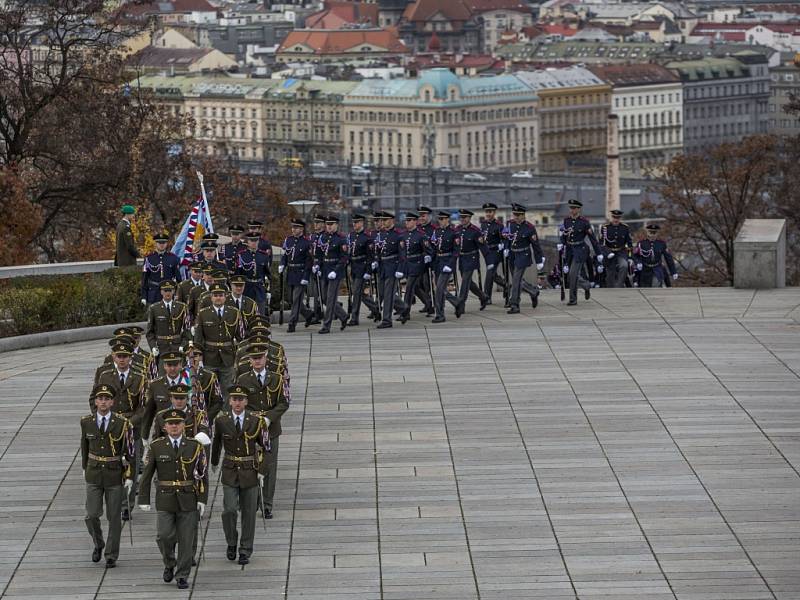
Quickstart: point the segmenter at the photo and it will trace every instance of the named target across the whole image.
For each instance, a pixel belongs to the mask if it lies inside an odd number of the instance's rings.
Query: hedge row
[[[103,272],[90,274],[24,277],[0,281],[0,337],[4,337],[66,329],[145,320],[144,310],[139,301],[139,291],[141,280],[141,269],[137,267],[109,269]]]

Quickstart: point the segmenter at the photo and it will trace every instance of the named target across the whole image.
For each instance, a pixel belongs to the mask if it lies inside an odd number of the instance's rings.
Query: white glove
[[[673,280],[677,280],[678,278],[678,274],[676,273],[672,275]]]
[[[508,257],[510,253],[510,250],[508,249],[504,249],[503,251],[503,255],[504,257]]]
[[[600,264],[602,264],[604,259],[604,256],[602,255],[597,255],[597,262]]]
[[[328,273],[327,278],[330,280],[335,280],[337,275],[335,271],[332,271]]]
[[[497,249],[498,251],[502,251],[504,249],[504,245],[505,244],[502,243],[498,244]]]
[[[637,271],[641,271],[643,268],[643,267],[642,263],[637,263],[636,267]]]
[[[125,479],[123,485],[123,486],[126,491],[126,493],[130,493],[131,490],[133,485],[133,480],[131,479]]]
[[[546,257],[543,256],[540,264],[542,265],[538,267],[541,269],[544,265],[546,261]]]
[[[448,266],[445,265],[442,270],[446,273],[451,273],[452,271],[452,269]]]
[[[194,336],[196,327],[193,325],[192,327],[191,325],[190,332],[193,337]]]
[[[423,259],[424,263],[427,264],[431,262],[432,261],[432,257],[429,255],[425,255]]]
[[[266,295],[266,301],[268,305],[270,301],[272,297],[272,296],[271,292],[267,292]]]
[[[155,347],[153,347],[151,351],[153,356],[157,358],[159,354],[159,350],[157,346]]]
[[[213,465],[212,463],[211,468],[212,473],[216,474],[218,471],[219,467],[218,463],[217,465]]]
[[[207,446],[211,444],[211,441],[207,434],[203,432],[198,432],[194,437],[195,440],[199,442],[204,446]]]
[[[139,505],[138,505],[140,510],[144,512],[148,512],[151,510],[151,506],[149,505],[145,505],[141,504]]]
[[[633,260],[631,259],[627,259],[628,266],[631,267],[633,266]]]
[[[198,502],[197,505],[197,509],[199,513],[200,518],[202,518],[204,514],[206,505],[204,504],[206,503]]]
[[[308,285],[309,281],[306,279],[302,279],[300,283],[304,286]]]
[[[603,273],[604,271],[604,267],[601,265],[600,264],[597,268],[597,272],[599,273]]]
[[[562,243],[558,243],[556,247],[557,247],[557,251],[559,251],[559,252],[563,250],[564,246]]]
[[[540,272],[543,269],[544,265],[544,261],[540,262],[542,263],[537,263],[537,268]]]
[[[285,268],[285,266],[283,265],[279,265],[278,270],[279,274],[282,274],[284,272]]]
[[[313,265],[312,270],[313,273],[318,274],[320,271],[320,267],[317,265]]]
[[[395,278],[400,279],[405,275],[401,272],[397,271],[395,273]]]
[[[371,264],[371,268],[373,271],[377,270],[378,266],[378,263],[376,262],[372,262]]]
[[[568,265],[564,265],[563,267],[563,271],[565,274],[569,273],[569,267]]]
[[[610,252],[608,255],[609,260],[610,259],[613,259],[615,255],[615,253],[614,252]]]
[[[179,346],[178,351],[179,353],[183,353],[184,352],[184,348],[181,344],[181,346]]]
[[[371,280],[371,276],[369,273],[365,273],[363,276],[363,278],[366,282],[367,281]]]
[[[147,300],[143,298],[144,299],[140,299],[142,300],[140,301],[143,306],[146,306],[147,304]]]
[[[487,264],[486,267],[487,271],[490,270],[494,269],[495,265],[493,264]]]
[[[265,477],[263,474],[259,473],[258,476],[259,485],[262,486],[263,486],[263,482],[265,478]]]

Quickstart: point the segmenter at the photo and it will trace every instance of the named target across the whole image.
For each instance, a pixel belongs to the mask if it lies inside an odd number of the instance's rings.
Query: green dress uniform
[[[195,280],[190,277],[178,283],[174,299],[183,303],[188,306],[189,296],[192,290],[196,287],[202,286],[203,282],[202,278]]]
[[[170,301],[169,306],[163,300],[151,305],[148,310],[148,322],[146,332],[146,338],[151,349],[157,348],[160,356],[167,352],[179,351],[190,339],[190,326],[188,308],[184,303],[174,300]]]
[[[125,217],[118,222],[116,229],[116,250],[114,260],[114,266],[123,267],[136,265],[140,255],[136,247],[131,229],[131,224]]]
[[[175,570],[174,574],[179,580],[187,578],[190,572],[198,523],[198,503],[206,503],[208,498],[207,463],[206,455],[203,444],[184,435],[178,441],[165,436],[152,442],[148,459],[144,467],[138,501],[140,505],[150,505],[151,482],[156,478],[157,542],[165,567],[165,580],[169,581],[172,577],[167,578],[167,571]],[[179,415],[182,420],[186,417],[180,411],[170,411]],[[177,559],[175,552],[177,543]]]
[[[224,533],[229,551],[228,558],[233,560],[238,542],[239,555],[248,558],[252,555],[259,490],[259,474],[264,475],[269,451],[269,431],[265,419],[246,410],[240,416],[234,415],[231,411],[220,413],[214,421],[214,433],[211,455],[211,464],[215,466],[219,465],[221,450],[225,450],[222,466],[223,504],[222,520]],[[239,510],[241,513],[241,537],[238,536],[237,523]],[[233,386],[240,389],[245,394],[245,389],[238,386]]]
[[[215,373],[223,391],[231,385],[235,369],[235,357],[236,345],[243,333],[243,324],[238,310],[228,305],[223,305],[219,310],[212,306],[200,311],[197,317],[194,334],[194,345],[203,351],[203,363],[205,368]]]
[[[282,431],[281,426],[281,417],[290,406],[290,394],[288,377],[284,377],[282,373],[266,370],[259,374],[251,370],[238,377],[237,384],[249,389],[247,409],[254,415],[264,417],[269,421],[269,435],[271,451],[266,455],[264,475],[263,496],[265,511],[271,512],[276,484],[279,443],[279,437]]]
[[[250,321],[255,317],[259,315],[257,303],[251,298],[243,295],[236,299],[231,293],[226,300],[227,304],[239,310],[242,319],[243,319],[245,329],[249,327]]]
[[[209,286],[204,283],[191,288],[188,295],[187,304],[189,311],[190,319],[192,323],[195,323],[199,312],[199,307],[198,305],[203,295],[208,293]]]
[[[279,342],[274,342],[264,336],[260,336],[250,338],[242,342],[237,349],[236,370],[236,378],[246,373],[251,369],[249,353],[251,346],[265,344],[268,346],[266,368],[270,371],[279,373],[288,378],[288,370],[284,348]]]
[[[171,381],[167,375],[153,380],[147,387],[146,398],[140,421],[140,428],[144,439],[155,439],[161,436],[158,432],[154,436],[152,433],[152,427],[154,419],[158,413],[171,407],[172,406],[169,389],[180,382],[180,375]]]
[[[105,558],[116,560],[119,555],[121,528],[121,513],[123,505],[123,479],[130,479],[134,457],[133,429],[129,420],[117,413],[110,412],[106,419],[104,429],[102,418],[95,414],[87,415],[81,419],[81,448],[82,464],[86,485],[86,513],[85,522],[96,549],[105,547]],[[102,514],[104,500],[109,528],[107,539],[104,543],[100,518]],[[100,388],[108,387],[101,384]]]
[[[188,405],[186,408],[181,410],[185,413],[186,417],[184,421],[185,425],[184,434],[191,438],[195,438],[197,434],[202,432],[211,440],[211,434],[207,412]],[[166,432],[164,428],[166,423],[165,419],[174,408],[170,407],[160,411],[155,417],[153,426],[156,438],[165,436]]]

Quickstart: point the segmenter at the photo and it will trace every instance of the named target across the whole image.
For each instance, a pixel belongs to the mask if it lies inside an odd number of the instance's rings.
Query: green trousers
[[[253,549],[259,490],[258,484],[247,488],[242,488],[223,485],[223,503],[222,522],[227,546],[237,546],[238,542],[239,553],[248,557],[252,554]],[[241,538],[238,537],[237,524],[239,511],[241,514]]]
[[[118,559],[122,524],[121,519],[121,513],[124,490],[122,485],[107,487],[86,483],[86,513],[85,522],[95,547],[105,547],[105,558]],[[108,521],[108,538],[104,542],[100,517],[102,517],[104,501],[106,510],[106,517]]]
[[[263,485],[263,491],[264,503],[267,510],[271,511],[273,506],[273,499],[275,491],[277,476],[277,465],[279,445],[279,436],[270,439],[271,451],[265,454],[266,470]]]
[[[158,511],[157,516],[157,534],[156,539],[165,567],[170,568],[175,568],[175,578],[187,578],[190,572],[197,532],[198,522],[198,512],[195,510],[174,512]],[[175,553],[177,543],[177,560]]]

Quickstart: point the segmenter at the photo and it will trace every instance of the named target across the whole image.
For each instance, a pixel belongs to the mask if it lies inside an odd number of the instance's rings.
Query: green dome
[[[458,90],[460,96],[461,92],[461,86],[459,77],[454,74],[447,68],[433,68],[422,72],[420,76],[417,89],[418,93],[422,86],[429,85],[433,87],[434,91],[434,98],[441,99],[448,99],[448,86],[455,86]]]

